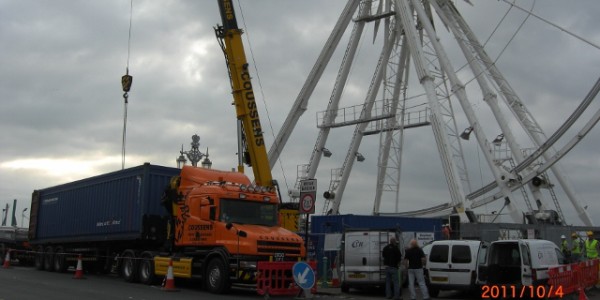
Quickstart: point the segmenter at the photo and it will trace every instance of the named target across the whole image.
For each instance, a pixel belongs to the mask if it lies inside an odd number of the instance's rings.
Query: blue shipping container
[[[337,215],[315,216],[311,216],[311,233],[315,234],[326,233],[340,233],[347,229],[371,229],[375,230],[382,229],[398,229],[403,232],[435,232],[435,239],[441,239],[442,218],[430,218],[387,216],[357,215],[346,214],[348,215]]]
[[[165,218],[169,215],[166,209],[161,204],[161,197],[165,188],[173,176],[179,175],[180,169],[147,164],[97,176],[49,188],[34,191],[32,201],[29,238],[32,243],[55,243],[124,240],[133,240],[142,238],[143,228],[145,220]]]

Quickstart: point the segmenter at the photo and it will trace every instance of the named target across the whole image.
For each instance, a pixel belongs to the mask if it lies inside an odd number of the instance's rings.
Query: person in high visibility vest
[[[598,258],[598,241],[594,238],[594,234],[591,230],[587,232],[588,238],[585,242],[586,258],[589,260]]]
[[[573,232],[571,236],[572,240],[571,257],[572,262],[579,262],[581,259],[582,242],[578,234]]]
[[[565,235],[561,235],[561,248],[560,246],[561,251],[567,260],[570,260],[571,254],[570,256],[570,251],[569,247],[568,242]]]

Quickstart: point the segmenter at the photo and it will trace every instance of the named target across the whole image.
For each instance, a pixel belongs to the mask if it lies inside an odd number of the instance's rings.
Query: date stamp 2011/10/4
[[[490,299],[513,298],[521,299],[525,298],[532,299],[544,299],[550,297],[555,297],[562,298],[564,294],[562,286],[547,286],[541,285],[537,286],[529,285],[524,286],[510,285],[483,285],[481,288],[481,299]]]

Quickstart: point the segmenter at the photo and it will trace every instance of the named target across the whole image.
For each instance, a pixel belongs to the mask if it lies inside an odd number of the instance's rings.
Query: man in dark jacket
[[[392,237],[389,244],[383,248],[382,253],[384,264],[386,267],[386,297],[391,300],[393,295],[393,299],[401,299],[401,291],[399,279],[399,265],[402,259],[401,253],[398,247],[398,243],[394,237]]]
[[[414,284],[416,278],[424,300],[430,299],[429,298],[428,290],[425,282],[424,277],[423,267],[426,261],[425,255],[423,251],[419,246],[417,240],[414,239],[410,241],[410,248],[405,251],[405,258],[408,262],[408,271],[410,298],[412,300],[416,299],[416,293]]]

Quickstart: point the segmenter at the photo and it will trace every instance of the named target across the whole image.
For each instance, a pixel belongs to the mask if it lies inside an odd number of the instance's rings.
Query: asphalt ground
[[[162,299],[235,299],[264,299],[265,297],[258,295],[255,290],[243,289],[233,289],[230,293],[222,295],[211,294],[201,289],[198,281],[193,281],[176,279],[175,284],[178,292],[164,292],[159,285],[150,286],[141,284],[128,283],[115,275],[103,275],[85,274],[86,279],[73,279],[74,270],[64,273],[58,273],[43,271],[38,271],[31,267],[13,266],[8,269],[0,268],[0,300],[53,300],[76,299],[102,300],[109,299],[145,300]],[[385,299],[385,294],[381,289],[363,290],[356,290],[352,289],[347,293],[342,293],[340,288],[324,288],[320,285],[314,299]],[[437,299],[480,299],[480,295],[470,295],[454,291],[442,291]],[[600,299],[600,290],[592,290],[586,292],[588,299]],[[402,288],[403,300],[409,300],[409,292],[407,288]],[[295,297],[270,297],[274,299],[299,299]],[[563,297],[563,299],[578,299],[577,295]],[[417,299],[421,299],[419,292]]]

